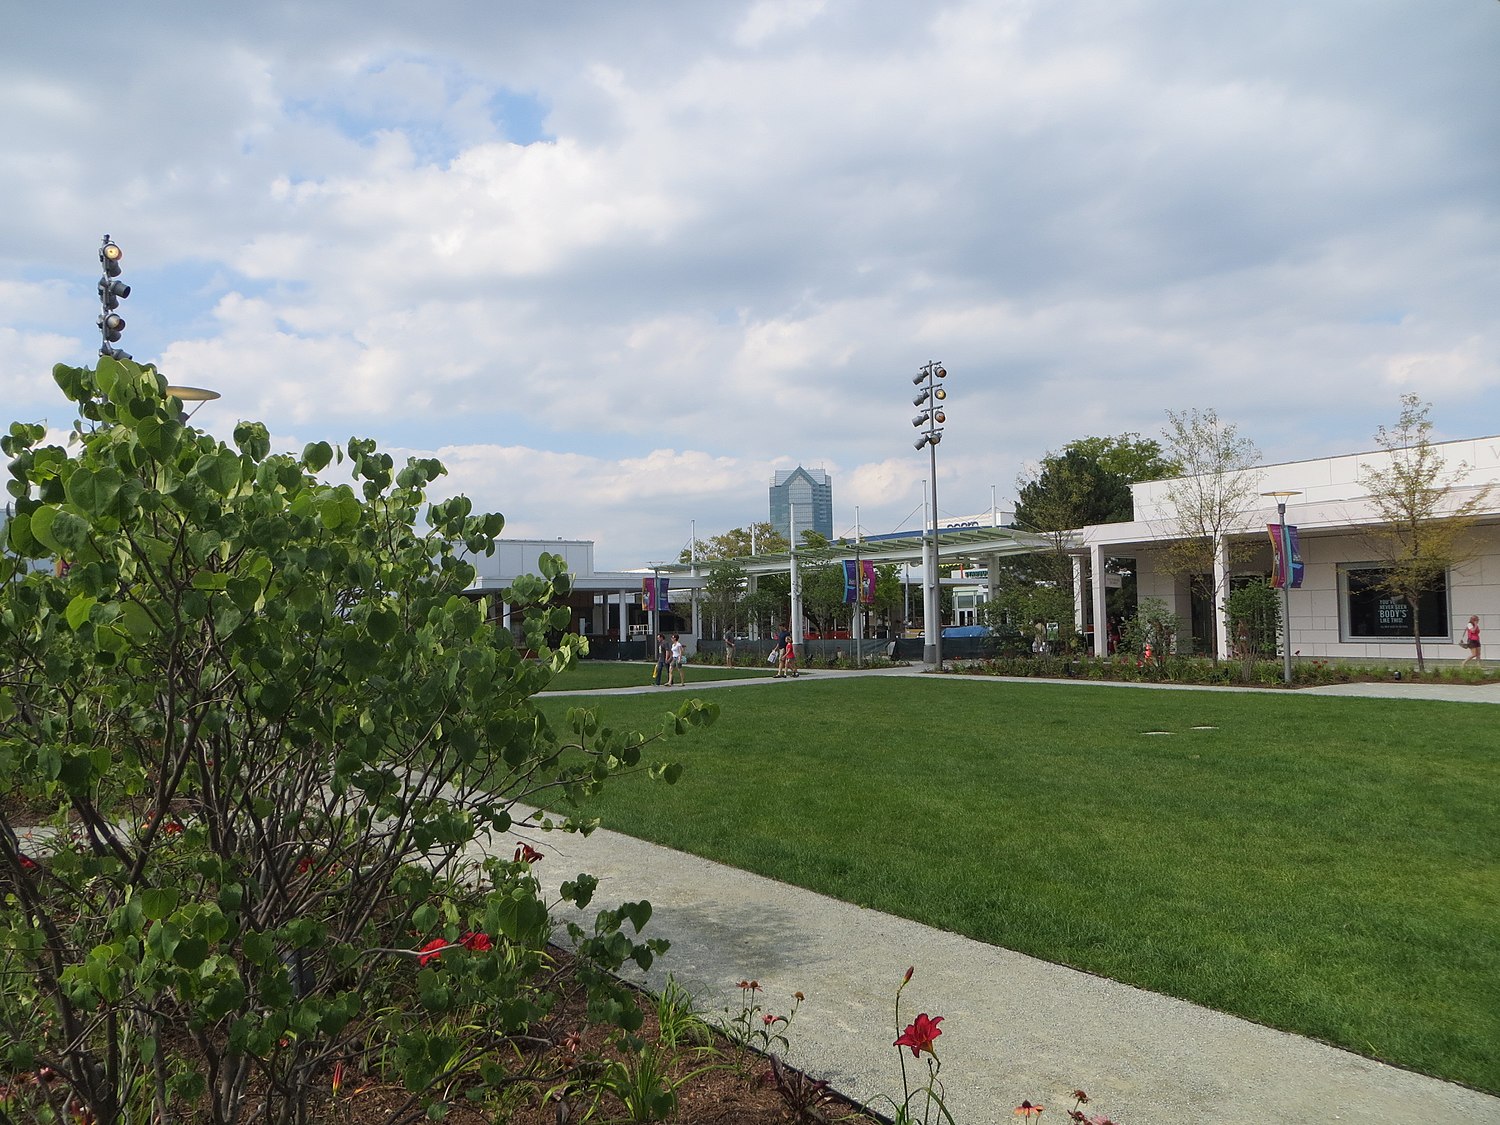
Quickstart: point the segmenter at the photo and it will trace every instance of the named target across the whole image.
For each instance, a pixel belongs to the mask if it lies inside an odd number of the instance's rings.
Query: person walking
[[[1462,664],[1466,665],[1471,662],[1482,668],[1481,658],[1481,648],[1479,619],[1477,615],[1472,615],[1469,619],[1463,635],[1462,644],[1468,651],[1468,655]]]
[[[726,629],[723,639],[724,641],[724,665],[727,667],[733,667],[735,660],[735,639],[732,630]]]
[[[670,662],[668,672],[668,683],[670,687],[674,673],[680,686],[685,686],[685,649],[679,635],[674,633],[672,637],[670,649]]]
[[[667,686],[670,682],[670,652],[664,634],[657,632],[655,640],[655,665],[652,682],[658,686]]]

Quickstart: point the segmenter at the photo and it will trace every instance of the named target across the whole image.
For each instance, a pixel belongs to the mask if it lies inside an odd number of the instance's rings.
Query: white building
[[[1298,528],[1304,572],[1303,586],[1290,591],[1289,637],[1291,650],[1304,658],[1400,659],[1412,656],[1413,646],[1405,607],[1370,587],[1382,564],[1372,533],[1379,520],[1362,479],[1392,464],[1393,453],[1380,451],[1262,466],[1246,473],[1261,506],[1246,512],[1217,556],[1212,588],[1223,591],[1236,576],[1268,576],[1273,562],[1268,525],[1278,523],[1276,500],[1260,494],[1282,491],[1297,493],[1287,499],[1287,523]],[[1074,540],[1079,607],[1091,592],[1093,621],[1105,619],[1105,558],[1134,558],[1139,597],[1163,600],[1200,641],[1214,643],[1220,653],[1229,651],[1222,608],[1193,593],[1188,576],[1174,573],[1167,565],[1167,546],[1182,535],[1171,501],[1172,481],[1134,484],[1134,521],[1081,528]],[[1495,487],[1484,501],[1467,560],[1448,571],[1421,616],[1423,644],[1456,644],[1471,613],[1479,615],[1482,629],[1500,636],[1500,487]],[[1500,436],[1433,444],[1445,467],[1441,480],[1455,480],[1440,510],[1451,511],[1489,486],[1500,486]],[[1095,652],[1103,655],[1107,631],[1094,629]]]

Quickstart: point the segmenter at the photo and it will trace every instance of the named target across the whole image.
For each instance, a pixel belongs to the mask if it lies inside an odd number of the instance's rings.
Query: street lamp
[[[102,338],[99,355],[117,360],[130,360],[130,354],[113,346],[119,342],[126,325],[125,319],[118,314],[119,302],[130,297],[131,287],[120,279],[123,250],[105,233],[98,254],[102,272],[97,288],[101,309],[97,322]]]
[[[925,447],[929,450],[931,490],[931,536],[929,557],[924,564],[924,662],[941,671],[942,666],[940,608],[940,591],[938,569],[938,513],[936,449],[943,435],[941,425],[947,420],[943,406],[948,394],[940,382],[948,373],[938,361],[928,361],[911,381],[923,388],[913,400],[913,404],[923,409],[912,421],[913,427],[921,427],[923,431],[913,446],[919,451]]]
[[[1290,537],[1285,518],[1287,501],[1290,497],[1302,494],[1299,490],[1279,490],[1262,493],[1262,496],[1275,499],[1277,503],[1278,523],[1278,532],[1281,548],[1281,572],[1284,608],[1283,613],[1283,682],[1290,685],[1292,681],[1292,670],[1290,640],[1290,592],[1292,577],[1292,558]]]

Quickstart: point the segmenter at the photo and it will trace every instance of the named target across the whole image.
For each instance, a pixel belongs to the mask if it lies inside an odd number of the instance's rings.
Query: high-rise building
[[[791,471],[779,470],[775,473],[769,492],[769,523],[793,544],[800,543],[802,532],[811,530],[831,540],[834,536],[833,523],[832,485],[830,476],[822,469],[809,469],[799,466]]]

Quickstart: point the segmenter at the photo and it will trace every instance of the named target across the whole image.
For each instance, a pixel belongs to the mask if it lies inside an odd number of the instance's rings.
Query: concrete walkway
[[[791,1061],[860,1101],[890,1113],[888,1099],[902,1096],[892,997],[909,965],[917,971],[903,994],[902,1025],[921,1012],[944,1017],[939,1048],[950,1108],[960,1125],[1008,1122],[1023,1098],[1047,1106],[1043,1121],[1065,1122],[1072,1089],[1082,1087],[1093,1099],[1085,1111],[1105,1113],[1121,1125],[1246,1125],[1307,1120],[1379,1125],[1500,1124],[1500,1098],[1381,1064],[1314,1041],[860,907],[611,832],[600,831],[586,839],[554,833],[524,835],[548,857],[535,868],[550,891],[582,870],[599,876],[598,906],[646,898],[655,909],[647,934],[670,938],[673,949],[641,981],[659,990],[671,973],[710,1012],[739,1011],[741,978],[759,980],[763,1010],[784,1013],[799,989],[807,996],[791,1032]],[[1318,693],[1500,702],[1498,689],[1392,684],[1309,689]],[[794,691],[798,682],[859,673],[819,671],[802,680],[767,685]],[[908,1071],[918,1079],[926,1068],[907,1055]],[[626,691],[683,692],[650,686]],[[716,685],[707,681],[685,689],[698,692]]]

